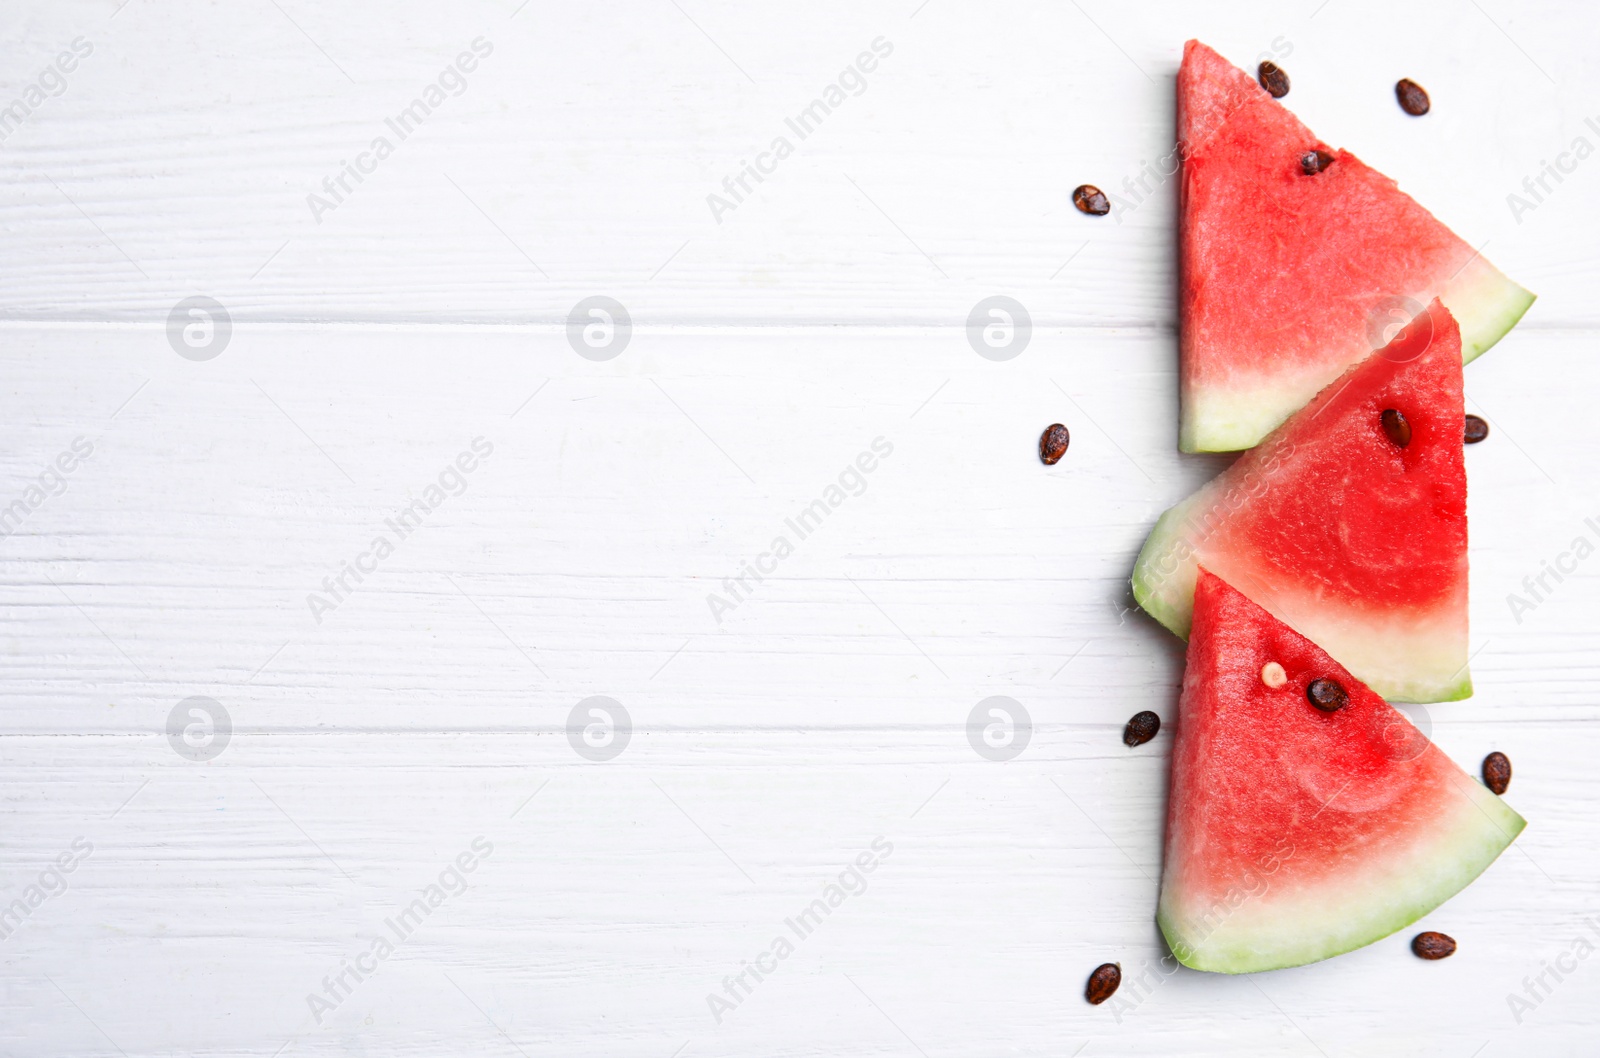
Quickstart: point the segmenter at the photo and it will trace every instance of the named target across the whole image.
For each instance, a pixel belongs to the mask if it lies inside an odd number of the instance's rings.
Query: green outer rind
[[[1495,345],[1520,321],[1538,296],[1506,277],[1481,257],[1475,258],[1454,277],[1441,286],[1438,296],[1456,318],[1461,332],[1463,364],[1470,363]]]
[[[1427,704],[1454,702],[1467,699],[1472,697],[1474,693],[1474,686],[1469,672],[1465,672],[1456,683],[1444,689],[1439,697]],[[1390,700],[1410,704],[1410,698],[1398,696]]]
[[[1157,567],[1164,555],[1182,546],[1183,526],[1188,509],[1194,503],[1192,499],[1178,503],[1163,513],[1147,537],[1136,560],[1132,576],[1132,589],[1136,600],[1143,609],[1180,638],[1188,640],[1193,615],[1193,599],[1198,568],[1191,549],[1170,572],[1164,573]],[[1208,486],[1196,494],[1195,498],[1208,491]]]
[[[1195,583],[1198,569],[1198,551],[1205,541],[1192,542],[1187,531],[1193,511],[1209,503],[1213,509],[1226,509],[1227,493],[1218,498],[1221,483],[1228,485],[1228,471],[1161,515],[1139,552],[1131,579],[1134,596],[1140,607],[1181,638],[1187,641],[1192,621]],[[1358,674],[1374,690],[1388,701],[1436,703],[1458,701],[1473,696],[1473,684],[1469,666],[1464,664],[1446,681],[1417,677],[1414,671],[1379,672],[1362,665],[1358,659],[1343,657],[1338,659]],[[1281,613],[1274,615],[1315,641],[1318,637]]]
[[[1180,419],[1179,449],[1186,453],[1219,453],[1252,448],[1349,366],[1343,364],[1325,375],[1306,373],[1301,378],[1263,377],[1258,384],[1227,389],[1216,385],[1193,391],[1184,386]],[[1415,300],[1424,306],[1436,295],[1456,318],[1461,331],[1463,363],[1469,363],[1495,345],[1523,318],[1537,296],[1511,280],[1481,256],[1476,256],[1432,292],[1419,293]]]
[[[1300,966],[1349,952],[1390,935],[1428,914],[1482,874],[1525,828],[1526,821],[1485,788],[1462,775],[1460,792],[1465,796],[1452,825],[1438,840],[1361,877],[1353,875],[1313,891],[1309,889],[1276,901],[1247,897],[1196,943],[1191,942],[1168,899],[1169,891],[1164,885],[1157,920],[1171,950],[1183,965],[1202,971],[1237,974]]]

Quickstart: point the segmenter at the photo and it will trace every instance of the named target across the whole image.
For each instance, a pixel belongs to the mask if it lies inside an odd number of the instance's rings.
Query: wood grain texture
[[[1172,323],[1174,184],[1146,193],[1124,184],[1173,148],[1173,79],[1183,40],[1198,34],[1244,65],[1275,49],[1295,79],[1288,102],[1324,139],[1351,149],[1398,181],[1542,299],[1528,326],[1596,324],[1590,290],[1600,264],[1588,235],[1594,173],[1582,166],[1519,224],[1505,198],[1588,129],[1600,83],[1589,45],[1561,0],[1494,8],[1331,0],[1314,15],[1275,4],[1232,4],[1209,11],[1171,0],[1120,10],[1028,3],[980,14],[960,4],[821,4],[766,10],[639,3],[560,9],[552,5],[469,2],[438,10],[266,5],[222,15],[206,3],[130,4],[111,20],[106,2],[21,6],[6,66],[31,71],[80,35],[96,48],[51,100],[3,142],[20,166],[0,190],[0,217],[8,243],[0,312],[15,318],[157,319],[184,295],[209,292],[238,314],[271,319],[554,321],[593,292],[620,297],[642,323],[958,323],[981,295],[1009,292],[1045,323]],[[403,142],[386,125],[478,37],[494,50]],[[880,36],[894,51],[803,141],[787,125]],[[795,149],[734,211],[715,218],[706,198],[783,135]],[[314,216],[307,199],[381,135],[395,148],[333,211]],[[1139,205],[1090,219],[1071,208],[1069,189],[1088,181]],[[1391,94],[1399,75],[1423,82],[1437,103],[1425,121],[1405,116]]]
[[[0,508],[29,507],[1,540],[0,905],[20,896],[78,838],[93,848],[0,947],[0,1052],[19,1055],[972,1055],[1586,1055],[1600,965],[1549,975],[1596,916],[1597,564],[1583,563],[1526,613],[1506,601],[1600,518],[1600,447],[1592,428],[1596,174],[1583,164],[1518,223],[1505,199],[1600,115],[1591,15],[1560,4],[1090,5],[830,4],[764,9],[712,4],[170,5],[18,4],[0,14],[4,102],[78,36],[94,44],[66,86],[0,141],[14,164],[0,187]],[[1077,215],[1069,191],[1086,180],[1112,191],[1171,146],[1175,59],[1193,34],[1244,64],[1282,38],[1295,109],[1321,134],[1389,173],[1541,299],[1503,344],[1467,369],[1467,399],[1493,432],[1469,452],[1475,698],[1409,712],[1464,768],[1501,749],[1517,769],[1507,799],[1531,824],[1502,862],[1424,922],[1462,945],[1438,965],[1411,957],[1406,933],[1319,966],[1243,978],[1144,974],[1165,953],[1153,922],[1171,728],[1133,752],[1118,737],[1136,710],[1173,717],[1183,646],[1129,606],[1130,562],[1157,514],[1228,463],[1177,454],[1171,186],[1109,219]],[[479,36],[494,46],[465,84],[319,224],[305,198]],[[879,36],[894,53],[720,225],[705,200]],[[865,883],[719,1023],[706,1002],[879,837],[891,845]],[[475,870],[319,1024],[307,1003],[465,852]],[[622,300],[635,322],[625,353],[604,363],[577,356],[562,325],[576,301],[599,293]],[[1006,363],[977,356],[963,326],[979,298],[1018,298],[1035,321],[1027,350]],[[173,303],[201,293],[227,306],[234,333],[216,360],[183,360],[167,341]],[[612,761],[586,760],[569,738],[573,707],[598,694],[628,710],[629,741]],[[1032,734],[1014,760],[988,761],[969,742],[968,715],[991,695],[1014,699]],[[174,752],[168,715],[192,695],[226,708],[232,741],[205,763]],[[1083,1004],[1083,979],[1103,960],[1122,961],[1131,1008]],[[794,551],[735,597],[727,586],[781,534]],[[326,587],[382,535],[394,548],[336,597]],[[1400,75],[1429,88],[1434,113],[1411,120],[1392,101]],[[1041,466],[1036,439],[1051,421],[1073,431],[1061,464]],[[788,524],[833,486],[843,498],[803,540]],[[1518,1021],[1506,1001],[1542,971],[1552,994]],[[92,450],[56,489],[40,476],[78,439]],[[388,525],[419,498],[431,508],[413,533]]]

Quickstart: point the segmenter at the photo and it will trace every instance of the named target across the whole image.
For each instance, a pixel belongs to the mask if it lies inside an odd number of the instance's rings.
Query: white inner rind
[[[1418,920],[1477,878],[1526,826],[1525,821],[1488,790],[1461,773],[1454,785],[1456,792],[1434,817],[1432,835],[1382,857],[1366,851],[1345,870],[1320,877],[1313,883],[1295,883],[1294,856],[1329,854],[1309,847],[1291,852],[1283,869],[1240,878],[1237,884],[1202,893],[1183,891],[1180,868],[1170,863],[1163,881],[1158,921],[1174,954],[1190,968],[1225,973],[1243,973],[1297,966],[1347,952],[1382,938]]]
[[[1232,351],[1233,362],[1265,364],[1264,371],[1256,372],[1240,367],[1226,384],[1183,386],[1179,449],[1185,452],[1224,452],[1252,448],[1352,364],[1372,352],[1364,341],[1351,346],[1351,355],[1343,362],[1299,369],[1276,362],[1272,350]],[[1418,305],[1427,305],[1436,295],[1455,316],[1461,331],[1463,362],[1468,363],[1497,343],[1523,316],[1536,297],[1508,278],[1481,256],[1473,258],[1452,277],[1411,295]]]
[[[1241,492],[1228,471],[1186,500],[1163,514],[1141,550],[1133,575],[1133,591],[1141,607],[1178,635],[1187,639],[1192,619],[1195,580],[1201,563],[1288,625],[1320,646],[1378,694],[1389,701],[1430,703],[1465,699],[1472,694],[1464,581],[1461,597],[1443,600],[1429,613],[1410,608],[1400,613],[1384,613],[1317,596],[1312,589],[1294,585],[1264,585],[1243,558],[1208,548],[1208,527],[1231,515],[1229,491]]]

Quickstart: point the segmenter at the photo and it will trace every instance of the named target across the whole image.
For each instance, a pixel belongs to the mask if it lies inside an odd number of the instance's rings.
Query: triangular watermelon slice
[[[1459,320],[1465,362],[1487,350],[1519,320],[1535,297],[1508,279],[1390,180],[1347,152],[1327,146],[1251,77],[1193,39],[1187,43],[1178,77],[1178,133],[1183,161],[1180,193],[1182,398],[1180,444],[1183,451],[1228,451],[1249,448],[1347,368],[1382,345],[1386,324],[1400,324],[1437,296]],[[1314,150],[1330,155],[1333,164],[1307,176],[1301,159]]]
[[[1520,834],[1526,822],[1486,788],[1470,778],[1394,709],[1365,687],[1315,644],[1294,632],[1218,577],[1201,571],[1173,751],[1165,858],[1158,921],[1175,955],[1190,968],[1234,974],[1300,965],[1353,950],[1413,923],[1473,881]],[[1316,680],[1336,680],[1349,703],[1329,713],[1311,704],[1307,688]]]
[[[1180,636],[1188,635],[1197,565],[1204,565],[1251,595],[1270,612],[1318,643],[1385,698],[1418,703],[1469,697],[1466,484],[1463,457],[1464,415],[1459,331],[1437,300],[1382,350],[1349,371],[1222,474],[1161,517],[1140,553],[1133,575],[1133,592],[1143,608]],[[1384,412],[1399,411],[1411,430],[1403,449],[1385,432]]]

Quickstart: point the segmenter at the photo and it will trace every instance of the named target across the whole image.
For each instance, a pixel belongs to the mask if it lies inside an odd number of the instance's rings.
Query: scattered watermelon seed
[[[1425,960],[1433,961],[1449,957],[1455,953],[1457,946],[1456,941],[1447,935],[1433,931],[1425,931],[1414,937],[1411,946],[1415,955]]]
[[[1092,185],[1085,184],[1077,187],[1073,192],[1072,197],[1074,205],[1083,213],[1093,215],[1104,215],[1110,212],[1110,204],[1107,198],[1101,190]]]
[[[1093,1005],[1099,1005],[1111,997],[1117,990],[1121,982],[1120,964],[1107,963],[1099,966],[1093,971],[1088,980],[1085,993],[1087,1001]]]
[[[1486,787],[1498,796],[1504,794],[1508,788],[1512,775],[1511,763],[1504,753],[1496,751],[1487,755],[1482,764],[1482,774]]]
[[[1395,409],[1386,409],[1381,414],[1381,424],[1386,435],[1396,446],[1403,449],[1409,444],[1412,436],[1412,428],[1403,413]]]
[[[1348,694],[1338,681],[1328,678],[1318,678],[1307,685],[1306,696],[1311,704],[1320,710],[1331,713],[1340,710],[1349,704]]]
[[[1039,450],[1041,461],[1046,465],[1055,465],[1067,451],[1070,441],[1070,433],[1063,424],[1056,423],[1048,426],[1041,436],[1039,442]]]
[[[1285,685],[1287,681],[1286,671],[1280,663],[1273,661],[1264,665],[1261,671],[1262,682],[1269,688],[1277,689]]]
[[[1289,93],[1290,83],[1288,75],[1276,64],[1270,61],[1263,60],[1258,67],[1258,80],[1262,87],[1274,98],[1281,98]]]
[[[1469,414],[1465,416],[1464,440],[1465,444],[1475,444],[1485,440],[1489,433],[1489,426],[1485,420],[1476,415]]]
[[[1123,734],[1123,742],[1130,747],[1135,747],[1151,741],[1160,730],[1160,718],[1155,712],[1146,710],[1137,713],[1128,721]]]
[[[1316,149],[1303,154],[1300,159],[1302,170],[1305,175],[1315,175],[1328,169],[1336,160],[1333,155],[1320,149]]]
[[[1411,116],[1420,116],[1429,112],[1431,103],[1428,94],[1422,87],[1406,77],[1397,82],[1395,88],[1396,97],[1402,109]]]

